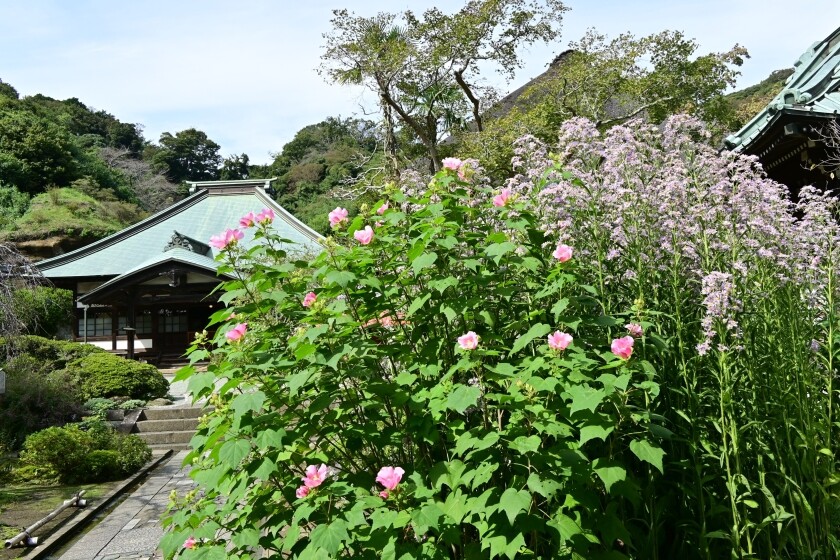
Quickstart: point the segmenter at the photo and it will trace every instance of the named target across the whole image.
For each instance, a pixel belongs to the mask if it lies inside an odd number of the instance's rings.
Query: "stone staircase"
[[[180,450],[189,449],[189,443],[196,431],[199,419],[206,412],[206,408],[185,406],[145,408],[139,415],[133,427],[131,432],[140,436],[149,446],[153,450]]]

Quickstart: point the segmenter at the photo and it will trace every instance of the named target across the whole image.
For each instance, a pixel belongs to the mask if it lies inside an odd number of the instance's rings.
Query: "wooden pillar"
[[[118,324],[118,320],[119,316],[117,307],[113,304],[111,307],[112,333],[112,351],[117,351]]]
[[[126,333],[127,345],[127,355],[128,359],[134,359],[134,347],[136,327],[135,310],[135,303],[137,292],[136,287],[126,290],[127,299],[126,300],[126,326],[124,329]]]

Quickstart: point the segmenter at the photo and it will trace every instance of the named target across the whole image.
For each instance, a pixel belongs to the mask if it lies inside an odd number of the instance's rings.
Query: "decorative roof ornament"
[[[163,249],[164,252],[179,248],[187,250],[197,254],[212,256],[212,253],[209,245],[185,235],[181,234],[177,231],[173,231],[173,235]]]

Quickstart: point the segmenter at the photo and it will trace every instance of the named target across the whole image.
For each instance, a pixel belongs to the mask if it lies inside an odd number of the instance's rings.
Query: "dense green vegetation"
[[[141,124],[125,123],[103,110],[93,110],[76,98],[57,100],[41,94],[20,98],[12,84],[0,82],[0,238],[18,241],[61,236],[88,242],[113,232],[185,196],[184,181],[276,176],[276,199],[315,230],[326,233],[325,211],[342,204],[354,213],[362,203],[374,199],[380,178],[395,179],[404,169],[429,169],[450,153],[479,158],[497,180],[509,175],[512,140],[527,132],[549,142],[560,123],[572,116],[586,116],[604,127],[641,115],[657,121],[674,112],[689,111],[715,125],[718,135],[738,128],[776,91],[787,74],[779,71],[760,84],[724,98],[723,91],[732,85],[746,50],[737,45],[727,52],[698,54],[696,42],[670,30],[638,39],[629,33],[611,39],[592,31],[576,42],[543,74],[504,99],[501,92],[481,84],[481,72],[494,71],[509,79],[521,64],[521,47],[557,39],[565,6],[554,0],[471,1],[452,15],[433,8],[419,15],[409,11],[366,17],[339,10],[333,21],[334,32],[325,44],[322,71],[332,82],[365,84],[379,95],[381,121],[332,117],[303,128],[265,165],[252,165],[247,153],[223,157],[218,144],[196,128],[163,133],[156,142],[143,137]]]
[[[224,286],[229,307],[214,313],[215,346],[195,345],[193,360],[211,360],[207,370],[184,369],[192,393],[216,405],[193,440],[193,476],[203,489],[176,504],[163,545],[169,555],[246,557],[256,545],[290,558],[324,557],[617,559],[626,558],[835,558],[840,550],[837,385],[840,236],[837,200],[807,188],[793,205],[784,186],[766,179],[751,158],[716,150],[703,123],[679,114],[658,125],[635,121],[599,132],[597,123],[578,118],[565,122],[553,147],[527,135],[515,144],[517,176],[499,186],[488,180],[476,163],[446,158],[441,172],[422,185],[383,186],[383,197],[351,219],[341,210],[330,213],[333,232],[320,256],[289,263],[264,224],[255,233],[269,239],[260,254],[232,242],[223,249],[221,271],[242,273]],[[180,555],[186,541],[198,550]]]
[[[12,448],[19,447],[27,435],[50,426],[58,426],[81,419],[87,412],[85,402],[93,398],[120,397],[126,399],[147,399],[164,396],[169,386],[161,373],[153,366],[127,360],[91,345],[68,341],[50,339],[29,335],[22,335],[4,340],[0,354],[0,366],[7,374],[5,395],[0,402],[0,442]]]
[[[106,422],[92,420],[83,427],[78,424],[71,424],[61,427],[51,427],[30,435],[26,438],[20,457],[20,467],[10,475],[20,481],[30,478],[40,480],[55,478],[62,483],[77,483],[98,482],[120,479],[138,470],[151,458],[151,450],[139,436],[118,434]]]

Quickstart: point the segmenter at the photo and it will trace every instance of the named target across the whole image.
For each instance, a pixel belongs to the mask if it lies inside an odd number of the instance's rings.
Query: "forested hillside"
[[[186,196],[185,181],[277,177],[275,196],[279,202],[310,226],[321,232],[329,231],[326,214],[338,204],[354,212],[365,200],[370,186],[393,174],[395,166],[423,168],[426,149],[409,124],[393,122],[390,132],[386,122],[335,116],[305,127],[277,152],[269,165],[251,165],[247,153],[222,157],[219,145],[201,131],[193,128],[175,133],[164,132],[156,143],[143,137],[141,124],[125,123],[104,110],[92,109],[76,98],[57,100],[41,94],[21,98],[13,86],[0,81],[0,240],[11,241],[32,256],[47,256],[77,247],[110,234]],[[694,46],[680,35],[661,34],[654,39],[625,37],[619,42],[607,43],[604,37],[589,35],[576,52],[563,53],[544,74],[497,102],[484,116],[481,132],[465,115],[458,127],[453,118],[447,129],[453,134],[437,151],[478,157],[496,174],[507,174],[513,137],[526,131],[550,141],[551,129],[565,118],[583,114],[609,124],[638,114],[645,85],[654,80],[675,80],[676,66],[658,68],[632,82],[611,80],[608,73],[634,63],[624,51],[638,52],[643,47],[655,55]],[[779,91],[791,70],[779,70],[759,84],[722,97],[724,78],[707,87],[701,112],[722,130],[736,130]],[[642,108],[661,116],[700,99],[698,91],[686,89],[679,98]],[[557,83],[569,84],[570,77],[587,86],[594,101],[579,93],[558,103]],[[596,97],[613,90],[636,102],[623,106]],[[587,114],[583,107],[604,107],[604,113]],[[701,64],[696,71],[698,83],[707,71]],[[729,57],[715,59],[719,73]]]

